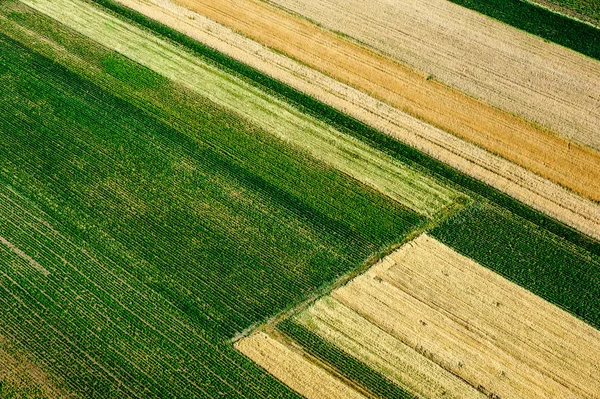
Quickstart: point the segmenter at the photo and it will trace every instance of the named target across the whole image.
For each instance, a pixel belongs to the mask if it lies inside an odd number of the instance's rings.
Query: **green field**
[[[584,23],[523,0],[448,0],[452,2],[476,11],[552,42],[574,50],[595,59],[600,60],[600,28]],[[550,2],[558,4],[583,14],[591,18],[600,21],[600,4],[597,0],[549,0]]]
[[[0,1],[0,319],[0,335],[27,349],[29,357],[81,396],[93,398],[166,397],[293,397],[297,396],[232,348],[231,340],[244,331],[328,288],[337,278],[360,269],[417,230],[428,228],[451,216],[433,233],[447,244],[599,327],[600,244],[491,188],[368,127],[327,106],[160,25],[105,0],[25,0],[41,12],[14,1]],[[285,331],[379,395],[402,398],[403,391],[358,362],[290,327]],[[471,202],[469,196],[483,202],[452,217],[452,212]],[[476,243],[491,242],[496,254]],[[500,257],[507,247],[515,249],[511,257]],[[10,388],[0,380],[0,396]],[[111,6],[110,14],[93,3]]]
[[[0,333],[28,348],[33,358],[85,397],[294,397],[293,393],[234,351],[229,340],[237,333],[298,302],[312,292],[362,264],[371,255],[401,240],[407,233],[425,222],[425,218],[281,141],[259,127],[107,49],[102,48],[65,29],[37,23],[47,20],[22,6],[4,5],[2,29],[32,46],[45,47],[64,63],[96,75],[94,83],[4,34],[0,38],[0,94],[2,101],[0,156],[0,220],[2,243],[0,250]],[[52,45],[22,31],[12,21],[35,27]],[[58,45],[61,39],[73,48],[71,60]]]

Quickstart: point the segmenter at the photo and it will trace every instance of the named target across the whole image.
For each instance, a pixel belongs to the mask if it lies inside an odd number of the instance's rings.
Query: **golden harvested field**
[[[299,393],[309,399],[366,399],[366,397],[343,382],[323,368],[310,361],[301,353],[280,342],[276,339],[262,332],[257,332],[235,343],[235,348],[254,361],[278,379]]]
[[[345,112],[358,119],[385,132],[474,177],[481,180],[554,217],[561,221],[578,229],[593,237],[600,238],[600,209],[597,205],[517,165],[417,119],[373,97],[270,49],[219,24],[197,13],[175,4],[169,0],[118,0],[123,4],[211,46],[316,98]]]
[[[470,398],[484,399],[486,396],[439,365],[423,356],[415,350],[381,329],[351,309],[329,296],[321,299],[305,311],[294,317],[294,321],[302,325],[369,366],[386,377],[390,380],[418,397],[431,398],[448,398],[465,399]]]
[[[502,398],[600,398],[599,364],[600,354],[600,332],[567,313],[465,257],[426,235],[422,235],[345,286],[332,292],[331,296],[406,345],[422,353],[446,370],[468,382],[487,395],[495,394]]]
[[[176,3],[202,14],[326,74],[363,91],[419,118],[502,156],[530,170],[594,200],[600,200],[600,155],[596,152],[533,126],[516,117],[473,99],[433,80],[426,80],[425,75],[414,71],[353,42],[257,0],[246,0],[242,2],[230,0],[175,0]],[[594,77],[596,64],[577,65],[589,76]],[[581,112],[583,119],[589,119],[590,108]],[[369,3],[363,3],[365,9],[378,9]],[[481,64],[488,66],[490,61],[482,57]],[[550,104],[546,102],[543,107],[546,113]],[[586,91],[578,96],[589,96],[590,91]],[[345,9],[354,10],[343,2]],[[569,114],[569,120],[578,119]],[[586,86],[587,90],[594,88]]]
[[[445,0],[400,0],[396,1],[378,0],[366,2],[358,0],[272,0],[271,2],[297,13],[335,31],[339,31],[422,71],[426,71],[440,81],[501,108],[541,124],[574,140],[600,149],[600,96],[600,63],[577,53]]]

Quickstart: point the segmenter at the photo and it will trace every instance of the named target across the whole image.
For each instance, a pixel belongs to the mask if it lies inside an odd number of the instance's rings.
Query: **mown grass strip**
[[[412,399],[414,396],[365,364],[354,358],[338,348],[334,345],[326,341],[316,334],[289,319],[277,324],[277,329],[299,344],[309,353],[316,357],[325,361],[334,367],[347,377],[361,385],[379,397],[393,399]]]
[[[522,0],[449,0],[452,2],[468,8],[520,29],[581,53],[595,59],[600,60],[600,29],[568,17],[561,15],[539,6]]]
[[[380,132],[332,107],[325,104],[252,68],[192,39],[181,33],[111,0],[90,0],[131,21],[190,49],[214,63],[245,79],[249,82],[278,97],[321,120],[334,126],[338,129],[359,139],[398,159],[448,180],[470,192],[475,193],[529,221],[595,254],[600,256],[600,243],[570,227],[516,200],[512,197],[439,161]]]
[[[598,26],[600,23],[600,0],[533,0],[532,2],[544,5],[555,6],[560,10],[566,10],[566,12],[571,12],[581,19],[587,18]]]
[[[531,224],[497,207],[482,203],[478,203],[459,212],[445,221],[429,233],[458,252],[470,258],[578,317],[596,328],[600,328],[600,262],[598,257],[584,253]]]

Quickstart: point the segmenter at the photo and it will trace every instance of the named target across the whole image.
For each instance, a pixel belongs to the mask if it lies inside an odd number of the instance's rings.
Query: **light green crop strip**
[[[402,163],[356,139],[335,129],[254,87],[240,79],[207,63],[199,57],[172,43],[156,36],[103,11],[94,5],[80,0],[22,0],[22,2],[97,42],[170,79],[185,86],[220,105],[244,117],[258,126],[367,185],[372,187],[418,213],[429,216],[451,203],[462,194],[443,185],[434,178]]]

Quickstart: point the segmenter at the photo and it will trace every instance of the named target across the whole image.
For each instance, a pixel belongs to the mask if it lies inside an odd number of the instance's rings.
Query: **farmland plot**
[[[266,131],[116,53],[110,51],[18,4],[2,3],[0,28],[22,42],[0,34],[0,91],[2,115],[0,121],[0,275],[0,333],[26,348],[42,367],[63,378],[76,393],[88,398],[169,397],[298,397],[232,348],[229,340],[239,332],[304,298],[307,294],[361,264],[369,255],[393,244],[424,222],[423,218],[342,173],[291,148]],[[81,73],[85,68],[96,76],[93,82],[59,65],[64,62]],[[28,47],[45,48],[53,60]],[[65,55],[61,40],[72,47],[74,53]],[[32,23],[19,29],[17,21]]]
[[[600,388],[597,377],[600,354],[600,332],[556,307],[456,252],[427,235],[421,235],[346,285],[334,291],[294,317],[293,321],[361,361],[419,397],[434,398],[443,397],[597,398]]]
[[[343,111],[356,118],[389,134],[405,143],[409,144],[446,163],[499,189],[561,221],[576,228],[590,236],[600,238],[600,208],[595,204],[515,164],[421,121],[362,92],[293,60],[196,13],[167,0],[118,0],[122,4],[139,12],[235,58],[293,87]]]
[[[179,83],[240,115],[283,140],[306,151],[310,155],[327,163],[385,194],[417,212],[430,216],[453,202],[460,194],[440,184],[434,179],[395,160],[387,155],[304,114],[280,100],[276,99],[164,40],[118,19],[85,2],[77,0],[60,0],[49,2],[38,0],[26,0],[25,3],[79,32],[172,80]]]
[[[600,137],[597,133],[600,123],[599,100],[596,95],[600,90],[600,63],[587,57],[524,32],[445,0],[411,1],[407,0],[393,2],[382,0],[367,3],[356,0],[273,0],[274,3],[308,18],[329,29],[341,32],[353,38],[433,76],[440,81],[501,108],[541,124],[576,141],[600,150]]]
[[[256,0],[246,0],[243,5],[231,0],[177,0],[176,3],[190,8],[266,45],[414,116],[501,156],[561,185],[592,199],[600,200],[600,154],[583,145],[576,144],[499,109],[465,95],[434,80],[426,79],[427,74],[417,72],[350,40],[318,27],[309,22]],[[567,82],[562,81],[549,98],[571,97],[581,106],[576,113],[559,110],[564,101],[556,105],[545,103],[538,112],[555,115],[548,111],[549,107],[564,119],[563,124],[590,119],[586,130],[579,126],[573,129],[577,135],[588,135],[579,141],[588,145],[600,145],[587,142],[585,138],[594,141],[599,120],[596,111],[597,99],[588,98],[600,88],[594,81],[600,76],[600,63],[584,59],[579,63],[562,68],[559,64],[550,66],[550,72],[568,76]],[[344,30],[346,25],[330,26],[331,21],[324,21],[305,11],[303,7],[311,8],[312,2],[291,2],[294,6],[284,1],[280,3],[328,28],[353,36],[353,32]],[[372,33],[378,41],[378,21],[370,22],[372,4],[363,2],[360,9],[366,14],[365,21],[352,20],[362,28],[374,27]],[[541,100],[534,98],[538,90],[533,87],[512,112],[517,113],[531,106],[532,100],[538,105]],[[340,2],[335,5],[346,18],[353,19],[354,3]],[[496,50],[482,53],[490,58],[481,61],[481,69],[488,73],[488,65],[495,65]],[[499,72],[490,72],[493,77],[477,76],[476,83],[497,80],[497,75],[511,69],[502,64]],[[333,21],[340,16],[334,10],[316,11],[325,20],[331,15]],[[416,33],[425,28],[427,22],[419,23],[419,17],[410,16]],[[397,35],[397,21],[392,19],[386,26],[387,31]],[[560,90],[564,85],[577,87],[577,92],[563,95]],[[539,83],[545,86],[556,80],[551,76]],[[415,53],[419,55],[426,44],[418,43]],[[427,15],[427,8],[419,8],[414,14]],[[569,77],[570,69],[582,72],[576,77]],[[460,85],[455,86],[473,96],[480,97]],[[501,98],[512,97],[513,92],[499,94]],[[467,31],[460,39],[468,41],[471,36]],[[440,44],[436,35],[431,35],[436,47]],[[498,85],[502,87],[515,84],[502,81]],[[439,62],[433,56],[425,64]],[[474,57],[461,54],[460,61]],[[530,53],[523,51],[525,60],[530,59]],[[468,65],[456,73],[461,77]],[[374,9],[379,11],[386,8],[378,4]],[[436,54],[442,59],[449,58],[446,54]],[[557,62],[570,58],[560,55]],[[512,77],[519,74],[511,70],[508,76]],[[562,133],[562,129],[549,126],[554,130]],[[368,39],[358,39],[370,44]],[[466,22],[458,21],[458,26]]]

